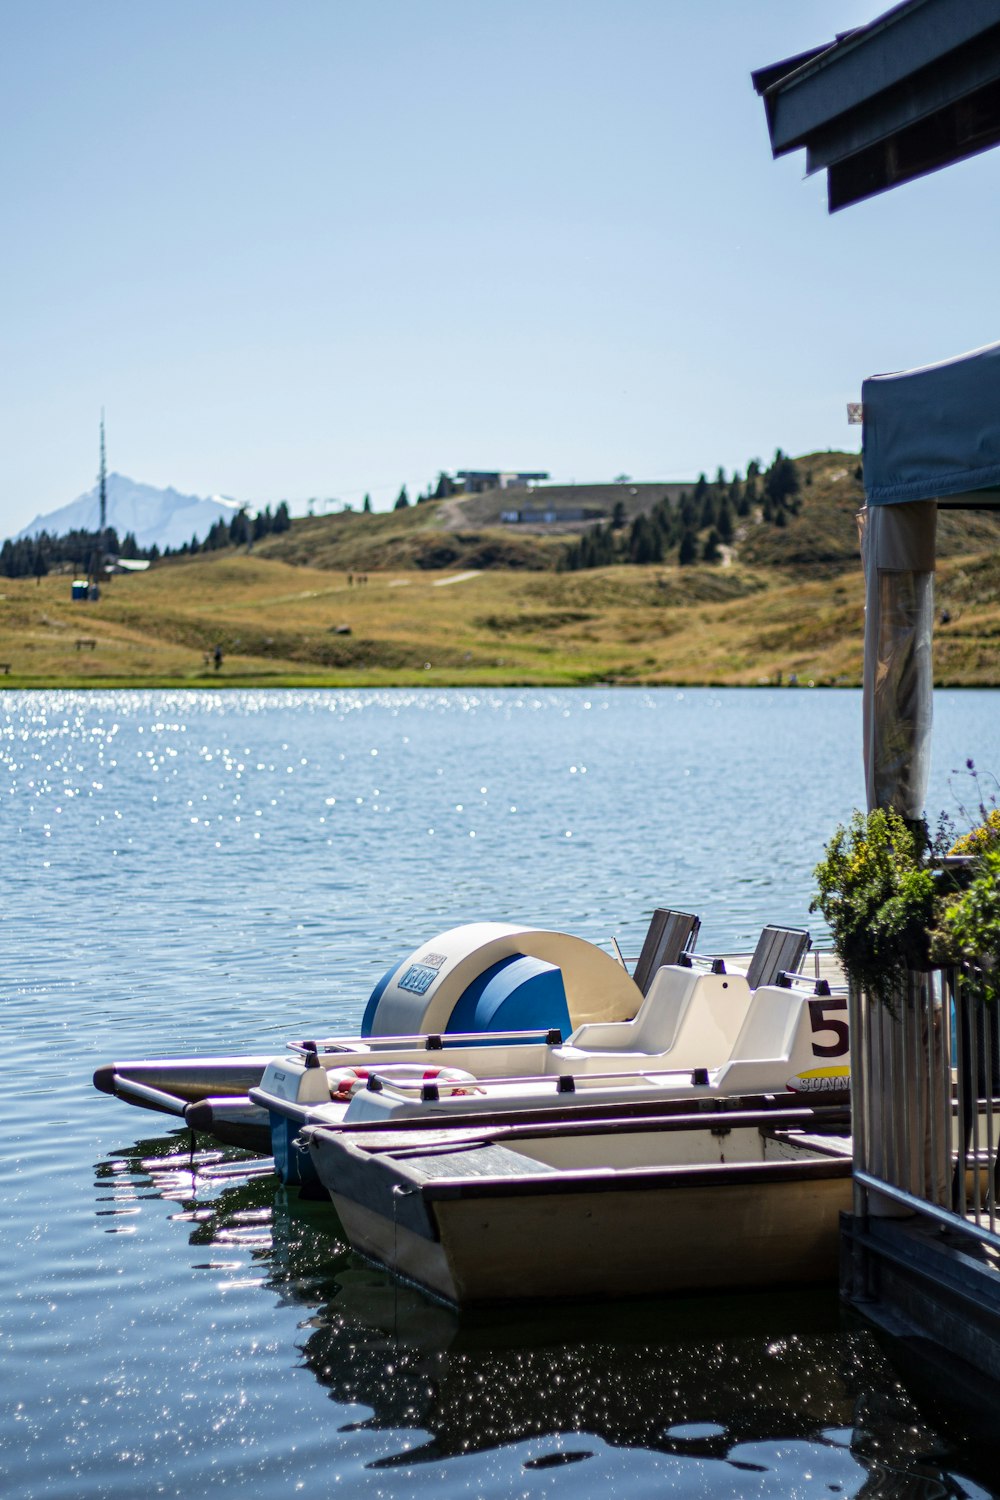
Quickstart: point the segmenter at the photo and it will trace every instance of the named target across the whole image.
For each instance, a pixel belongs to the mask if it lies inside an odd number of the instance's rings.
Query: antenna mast
[[[107,513],[105,434],[104,407],[101,411],[100,434],[99,505],[100,509],[99,522],[99,531],[95,547],[91,549],[90,561],[89,594],[92,599],[100,598],[100,584],[103,578],[106,541]]]
[[[100,435],[100,460],[99,483],[100,511],[100,527],[102,547],[107,523],[105,442],[105,427],[104,408],[101,412]]]

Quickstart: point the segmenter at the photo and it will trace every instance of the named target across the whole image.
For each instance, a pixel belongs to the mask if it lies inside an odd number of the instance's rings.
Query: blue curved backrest
[[[493,1033],[503,1031],[558,1029],[565,1039],[572,1029],[561,969],[540,959],[517,954],[501,960],[483,971],[465,990],[451,1013],[447,1028],[449,1032]]]

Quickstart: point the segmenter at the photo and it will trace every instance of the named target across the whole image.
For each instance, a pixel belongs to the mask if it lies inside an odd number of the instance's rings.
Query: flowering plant
[[[848,827],[838,826],[815,870],[817,893],[810,909],[821,913],[830,928],[834,948],[848,976],[892,1010],[907,971],[930,966],[930,933],[935,925],[939,896],[934,864],[943,837],[932,840],[924,821],[910,822],[890,807],[865,814],[856,810]]]
[[[979,822],[967,833],[954,842],[949,852],[952,857],[961,857],[962,869],[957,885],[950,897],[942,901],[935,930],[932,935],[931,951],[935,961],[959,966],[965,971],[967,992],[982,1000],[993,1002],[1000,994],[997,971],[1000,966],[1000,812],[994,794],[987,800],[973,762],[968,760],[965,767],[977,790]]]

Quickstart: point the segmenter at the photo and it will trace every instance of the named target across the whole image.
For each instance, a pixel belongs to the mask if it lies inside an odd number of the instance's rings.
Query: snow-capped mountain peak
[[[177,548],[195,536],[201,541],[220,517],[228,523],[241,507],[239,502],[223,496],[200,497],[182,494],[171,487],[163,489],[141,483],[114,472],[106,478],[107,524],[115,529],[120,539],[131,531],[140,547]],[[95,487],[60,509],[37,517],[13,539],[18,540],[45,531],[52,535],[61,535],[76,529],[96,531],[100,523],[99,485]]]

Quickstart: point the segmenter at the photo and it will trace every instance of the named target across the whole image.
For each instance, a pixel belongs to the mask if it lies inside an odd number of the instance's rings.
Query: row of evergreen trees
[[[666,496],[650,510],[627,522],[624,501],[617,502],[610,520],[587,531],[567,549],[560,565],[566,571],[624,563],[645,564],[675,560],[680,566],[721,560],[721,548],[732,543],[738,522],[759,512],[763,522],[782,527],[801,507],[801,482],[796,464],[779,449],[771,466],[765,471],[758,460],[749,462],[745,480],[737,472],[729,480],[721,467],[712,483],[702,473],[692,491],[683,493],[676,503]]]
[[[0,575],[8,577],[43,577],[58,565],[71,564],[82,573],[89,574],[97,569],[100,552],[131,558],[148,555],[137,547],[134,536],[129,532],[121,544],[114,528],[107,528],[102,548],[100,533],[77,528],[58,537],[43,531],[36,536],[4,541],[0,549]]]
[[[447,499],[457,493],[463,492],[461,486],[454,483],[446,472],[440,471],[436,485],[428,484],[426,490],[417,496],[416,502],[411,502],[405,483],[401,488],[393,507],[396,510],[406,509],[413,503],[419,504],[432,500]],[[366,494],[363,509],[370,512],[370,497]]]
[[[161,559],[238,546],[249,546],[268,535],[287,531],[292,523],[287,503],[282,501],[273,512],[267,507],[252,517],[242,508],[228,521],[220,517],[201,541],[195,536],[178,548],[140,547],[131,531],[120,540],[114,527],[103,532],[76,529],[59,536],[43,532],[36,536],[4,541],[0,549],[0,575],[8,577],[43,577],[54,568],[68,564],[89,576],[97,571],[101,557],[114,556],[129,560],[146,559],[154,563]]]
[[[176,550],[176,555],[188,555],[200,552],[220,550],[232,546],[249,546],[269,535],[286,532],[291,527],[291,518],[287,502],[281,501],[272,515],[269,505],[252,517],[244,509],[240,509],[228,522],[220,517],[212,526],[203,541],[199,542],[196,537]]]

